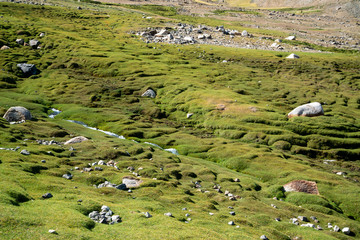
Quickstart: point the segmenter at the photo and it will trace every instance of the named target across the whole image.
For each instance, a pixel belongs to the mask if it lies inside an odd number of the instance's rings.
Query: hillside
[[[176,7],[153,5],[103,4],[98,2],[48,1],[45,5],[0,2],[0,116],[4,115],[10,107],[21,106],[29,110],[32,118],[18,124],[0,118],[0,239],[259,239],[263,235],[270,239],[357,239],[360,235],[360,161],[360,99],[359,94],[360,60],[358,47],[323,45],[298,35],[296,40],[284,40],[290,35],[286,29],[252,28],[253,22],[240,22],[228,17],[232,10],[217,11],[210,16],[188,14]],[[313,117],[286,117],[292,109],[310,102],[322,103],[324,115]],[[299,180],[316,183],[318,194],[285,191],[284,185]],[[101,211],[103,204],[119,217],[111,225],[95,222],[88,214]],[[68,140],[82,135],[89,140],[65,145]],[[26,74],[17,64],[35,64]],[[283,49],[270,49],[268,45],[279,43]],[[298,55],[299,59],[286,59],[292,52]],[[359,42],[358,33],[353,31],[353,41]]]

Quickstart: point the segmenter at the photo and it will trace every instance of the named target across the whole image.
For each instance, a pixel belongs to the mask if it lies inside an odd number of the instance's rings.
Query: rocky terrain
[[[357,20],[351,16],[342,18],[343,5],[331,16],[331,7],[274,9],[234,6],[232,2],[215,3],[209,2],[136,1],[106,4],[94,1],[0,1],[0,199],[0,239],[137,239],[357,239],[360,233],[360,139],[360,77],[359,38]]]

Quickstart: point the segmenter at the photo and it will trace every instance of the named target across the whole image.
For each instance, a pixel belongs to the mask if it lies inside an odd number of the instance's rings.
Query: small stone
[[[316,229],[319,230],[323,230],[323,228],[319,225],[318,224]]]
[[[288,40],[295,40],[296,38],[296,36],[290,36],[284,39]]]
[[[276,197],[273,198],[274,200],[278,200],[278,198]]]
[[[103,171],[103,168],[99,167],[95,167],[95,169],[94,167],[95,171]]]
[[[334,232],[339,232],[340,230],[340,229],[336,224],[333,228]]]
[[[230,221],[229,220],[228,225],[235,225],[234,221]]]
[[[310,216],[310,220],[311,218],[314,222],[315,220],[316,222],[317,218],[313,216]]]
[[[227,207],[230,209],[235,209],[231,206]]]
[[[23,149],[20,153],[23,155],[30,155],[30,152],[24,149],[24,151]]]
[[[47,194],[42,195],[42,198],[47,199],[47,198],[51,198],[54,196],[50,193],[45,193]]]
[[[232,211],[233,212],[229,212],[229,214],[234,216],[235,214],[236,216],[236,213]]]
[[[239,178],[235,178],[234,181],[235,182],[240,182],[240,179]]]
[[[186,207],[181,209],[184,211],[188,210],[187,209]]]
[[[308,224],[302,224],[299,226],[304,227],[308,227],[315,228],[315,225],[310,223],[306,223]]]
[[[350,228],[348,227],[344,227],[342,230],[343,233],[347,235],[350,235],[351,233]]]
[[[16,43],[20,45],[24,45],[24,39],[16,39]]]
[[[268,240],[268,238],[264,235],[263,235],[259,238],[262,240]]]
[[[102,160],[101,159],[98,163],[98,165],[106,165],[106,163]]]
[[[186,213],[185,216],[188,217],[191,215],[188,213]]]
[[[306,218],[308,217],[302,216],[298,216],[298,220],[299,218],[300,220],[305,222],[309,222],[310,221]]]
[[[273,204],[271,204],[272,207],[276,209],[277,209],[277,206]]]
[[[44,34],[43,32],[39,34],[39,37],[44,37],[45,36],[45,32]]]
[[[208,214],[212,216],[215,214],[211,212]]]
[[[144,214],[146,218],[151,218],[152,216],[149,212],[145,212]]]
[[[59,234],[55,231],[57,230],[50,229],[48,232],[51,234]]]
[[[101,211],[103,212],[107,212],[111,210],[110,209],[108,206],[104,205],[101,207]]]
[[[187,113],[187,116],[185,117],[189,118],[194,115],[192,114],[194,113]]]
[[[279,218],[275,218],[276,221],[279,222],[282,220]]]
[[[77,170],[81,169],[78,167],[73,168],[76,170]]]
[[[84,202],[82,201],[84,200],[80,199],[76,201],[79,203]]]
[[[301,57],[293,53],[290,54],[290,55],[285,58],[290,59],[298,59]]]
[[[132,190],[130,189],[129,188],[128,193],[132,193]]]
[[[41,160],[41,163],[46,163],[46,160]]]
[[[173,216],[169,211],[168,213],[164,213],[164,215],[169,217],[173,217]]]
[[[121,221],[121,219],[119,215],[114,215],[111,217],[111,221],[114,223],[122,222]]]
[[[62,176],[62,177],[69,180],[73,178],[73,175],[72,175],[68,173],[67,173]]]

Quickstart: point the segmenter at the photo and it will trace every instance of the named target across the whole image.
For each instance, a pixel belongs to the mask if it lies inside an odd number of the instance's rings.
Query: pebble
[[[232,221],[230,221],[229,220],[228,225],[234,225],[236,224]]]
[[[24,151],[23,149],[20,153],[23,155],[30,155],[30,152],[24,149]]]
[[[164,213],[164,215],[169,217],[173,217],[172,213],[168,212],[169,213]]]
[[[212,216],[215,214],[211,212],[208,214]]]
[[[188,217],[191,215],[188,213],[186,213],[185,216]]]
[[[45,193],[47,194],[42,195],[42,198],[47,199],[47,198],[51,198],[54,196],[50,193]]]
[[[152,216],[149,212],[145,212],[144,214],[146,218],[151,218]]]
[[[229,212],[229,214],[234,216],[235,214],[235,212],[231,211],[233,212]]]
[[[279,218],[275,218],[276,221],[279,222],[282,220]]]
[[[46,160],[41,160],[41,163],[46,163]]]
[[[263,235],[259,238],[262,240],[267,240],[269,239],[265,236],[267,235]]]
[[[73,175],[72,175],[68,173],[66,175],[65,173],[62,177],[69,180],[73,178]]]
[[[336,224],[333,228],[334,232],[339,232],[340,230],[340,229]]]
[[[298,216],[298,220],[299,218],[300,220],[305,222],[309,222],[308,218],[304,216]]]
[[[50,229],[48,232],[52,234],[57,234],[56,230]]]

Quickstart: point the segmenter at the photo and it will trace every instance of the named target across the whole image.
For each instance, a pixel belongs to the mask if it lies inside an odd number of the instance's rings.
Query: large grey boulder
[[[64,145],[72,144],[77,143],[78,143],[89,140],[87,138],[82,136],[77,136],[79,137],[75,137],[65,142]]]
[[[31,120],[32,117],[30,111],[24,107],[20,106],[15,106],[17,107],[12,107],[8,109],[6,113],[4,114],[3,118],[10,122],[16,122],[28,120]]]
[[[312,117],[317,116],[324,115],[324,111],[320,103],[316,102],[312,102],[314,103],[305,104],[295,108],[295,109],[291,111],[288,115],[289,118],[293,117],[302,116]]]
[[[16,67],[20,68],[20,69],[23,73],[25,77],[27,77],[38,74],[39,71],[38,70],[34,64],[21,63],[16,65],[18,66]]]

